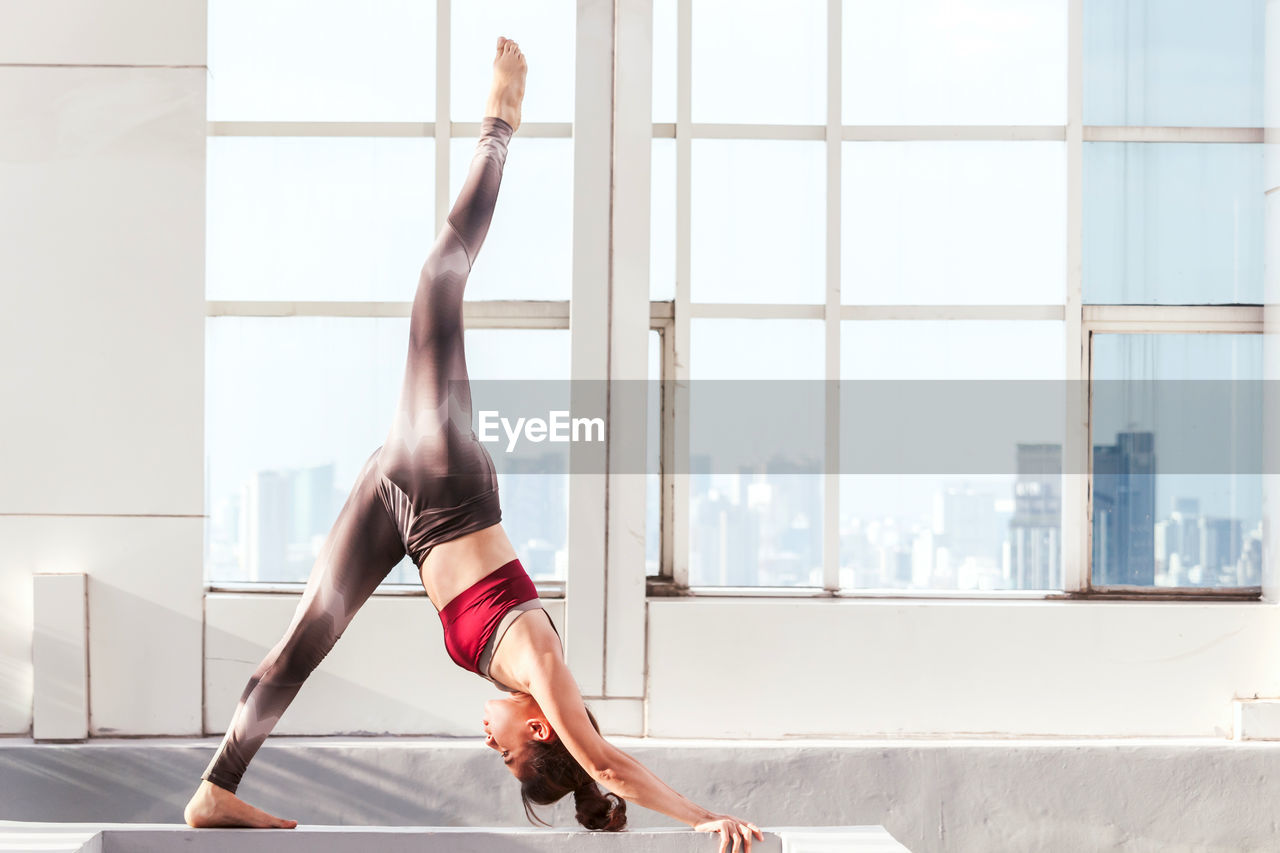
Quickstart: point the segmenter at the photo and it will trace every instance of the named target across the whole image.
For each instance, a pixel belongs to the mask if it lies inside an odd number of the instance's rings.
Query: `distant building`
[[[556,553],[565,547],[567,536],[567,476],[564,457],[559,454],[542,454],[535,457],[515,457],[505,460],[504,471],[500,478],[503,512],[503,526],[530,576],[545,578],[556,577]]]
[[[257,472],[242,486],[240,526],[241,564],[243,577],[249,581],[278,581],[286,579],[287,553],[291,516],[289,479],[285,473],[267,470]]]
[[[328,464],[303,468],[258,471],[242,486],[239,519],[241,573],[245,580],[271,582],[306,580],[340,508],[338,493],[333,489],[335,465]]]
[[[1093,582],[1098,585],[1155,585],[1155,461],[1153,432],[1118,432],[1115,445],[1094,445],[1093,450],[1093,497],[1092,554]]]
[[[945,485],[934,492],[932,527],[937,546],[946,548],[954,565],[967,558],[975,558],[986,564],[997,565],[1000,555],[1000,540],[996,522],[995,496],[989,489],[964,485]]]
[[[1062,449],[1060,444],[1017,444],[1016,473],[1014,488],[1014,515],[1009,524],[1009,582],[1013,589],[1061,589],[1063,584],[1061,565],[1061,491]]]

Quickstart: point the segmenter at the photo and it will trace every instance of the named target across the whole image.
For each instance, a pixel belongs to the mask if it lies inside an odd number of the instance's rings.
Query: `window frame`
[[[1083,151],[1085,142],[1192,143],[1263,143],[1263,128],[1105,126],[1083,125],[1083,0],[1067,0],[1067,120],[1065,125],[846,125],[842,115],[842,0],[827,0],[827,121],[825,125],[782,125],[694,123],[691,116],[692,0],[677,0],[676,122],[652,123],[652,140],[674,138],[676,146],[676,287],[670,328],[664,336],[664,380],[674,388],[664,394],[663,478],[662,575],[649,581],[650,593],[716,596],[947,599],[999,599],[1114,598],[1211,600],[1260,598],[1261,588],[1095,588],[1092,584],[1090,411],[1086,402],[1081,423],[1067,423],[1063,471],[1090,471],[1087,475],[1063,474],[1062,547],[1063,589],[1059,591],[878,590],[844,589],[839,584],[838,476],[823,475],[823,589],[692,587],[688,583],[689,499],[687,478],[667,475],[668,461],[678,470],[688,471],[688,426],[679,416],[687,382],[690,318],[820,319],[825,322],[826,470],[839,470],[839,362],[842,320],[1061,320],[1065,322],[1066,380],[1091,380],[1091,335],[1123,330],[1133,332],[1261,333],[1262,305],[1096,305],[1083,302]],[[841,297],[841,165],[844,141],[958,141],[1064,141],[1066,149],[1067,225],[1066,291],[1062,305],[891,305],[843,304]],[[691,148],[693,139],[823,140],[827,156],[826,292],[823,304],[744,304],[693,302],[690,297]]]
[[[450,190],[451,138],[478,138],[482,131],[481,122],[451,121],[451,0],[436,0],[436,61],[435,122],[299,121],[207,121],[208,137],[337,137],[434,138],[434,233],[444,226],[452,201]],[[412,300],[374,301],[297,300],[293,301],[213,300],[205,298],[205,317],[332,317],[363,318],[410,317]],[[485,300],[464,302],[464,322],[467,328],[500,329],[570,329],[570,300]],[[306,588],[303,582],[246,582],[208,581],[206,568],[201,568],[204,592],[232,592],[296,594]],[[574,138],[573,122],[521,122],[520,135],[526,138]],[[426,592],[420,585],[386,583],[373,594],[425,596]],[[565,598],[565,580],[539,580],[534,583],[543,598]]]
[[[688,585],[689,499],[688,466],[687,387],[690,319],[695,318],[810,318],[824,321],[826,379],[838,381],[842,320],[1061,320],[1065,323],[1066,380],[1088,380],[1092,335],[1119,332],[1261,333],[1263,305],[1085,305],[1082,298],[1082,160],[1085,141],[1263,143],[1263,128],[1085,126],[1082,122],[1083,0],[1067,0],[1067,124],[1032,126],[891,126],[844,124],[841,114],[842,0],[827,0],[827,122],[823,125],[761,125],[693,123],[691,119],[692,0],[677,0],[677,115],[674,123],[652,122],[651,80],[611,100],[616,131],[607,151],[579,151],[574,122],[523,123],[519,134],[529,138],[575,138],[575,181],[583,181],[579,158],[612,159],[629,127],[646,126],[648,147],[656,138],[676,140],[676,288],[673,300],[649,301],[649,327],[661,333],[662,359],[660,574],[648,578],[648,593],[717,596],[962,599],[1071,598],[1258,599],[1260,589],[1094,589],[1091,584],[1091,492],[1088,475],[1063,475],[1062,560],[1062,591],[873,590],[843,589],[839,586],[838,476],[823,475],[823,589],[692,587]],[[1066,146],[1067,252],[1066,289],[1062,305],[843,305],[840,290],[841,161],[844,141],[956,141],[1062,141]],[[826,147],[827,200],[825,300],[814,304],[695,303],[690,300],[690,151],[694,139],[782,139],[822,141]],[[435,141],[434,225],[441,228],[449,208],[450,139],[479,136],[479,122],[450,122],[450,0],[437,0],[435,122],[333,122],[209,121],[208,136],[329,136],[432,137]],[[205,299],[206,317],[408,317],[411,301],[230,301]],[[468,328],[571,329],[570,300],[467,301],[463,312]],[[652,0],[640,0],[613,20],[618,43],[652,46]],[[608,238],[649,241],[648,199],[620,212],[612,195]],[[1083,423],[1068,424],[1063,468],[1073,471],[1090,464],[1088,408]],[[825,453],[829,470],[839,470],[839,382],[828,381]],[[206,583],[206,591],[297,592],[304,584]],[[563,597],[565,581],[538,583],[548,597]],[[388,588],[386,594],[425,594],[421,589]],[[580,7],[577,24],[599,24],[597,12],[587,22]],[[591,69],[576,71],[580,93]],[[575,238],[574,264],[579,265],[584,248]],[[571,564],[579,546],[569,537]],[[646,255],[643,279],[649,281]]]

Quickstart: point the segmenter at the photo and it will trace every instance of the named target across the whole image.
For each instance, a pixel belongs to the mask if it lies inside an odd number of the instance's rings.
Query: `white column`
[[[573,277],[570,310],[572,392],[570,406],[575,417],[594,417],[606,414],[609,347],[610,206],[612,114],[613,4],[578,0],[575,73]],[[607,497],[606,484],[607,445],[594,442],[571,443],[565,631],[566,658],[585,697],[604,695]]]
[[[610,473],[608,483],[608,518],[605,694],[633,704],[629,718],[640,728],[640,703],[644,687],[645,635],[645,517],[646,478],[643,472],[646,425],[644,413],[649,325],[649,265],[650,175],[652,138],[652,0],[619,0],[615,73],[614,161],[621,166],[614,171],[612,276],[610,302]]]

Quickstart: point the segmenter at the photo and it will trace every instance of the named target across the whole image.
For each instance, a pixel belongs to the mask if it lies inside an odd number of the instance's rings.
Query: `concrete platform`
[[[0,851],[7,853],[165,853],[180,848],[186,853],[220,853],[229,849],[242,853],[490,853],[494,851],[520,851],[524,853],[582,853],[607,850],[622,853],[712,853],[719,848],[717,836],[678,829],[630,830],[618,833],[512,828],[392,827],[300,826],[291,830],[192,829],[180,824],[67,824],[0,821]],[[754,853],[908,853],[883,828],[865,827],[795,827],[761,828],[765,840],[752,842]]]
[[[614,742],[694,802],[751,820],[762,826],[881,826],[914,853],[1020,850],[1053,853],[1122,849],[1127,853],[1235,853],[1246,850],[1280,850],[1280,832],[1273,817],[1280,793],[1280,741],[1185,739],[1007,739],[708,741],[613,738]],[[407,826],[531,828],[521,808],[518,784],[479,738],[279,737],[267,739],[239,790],[245,801],[307,826]],[[28,737],[0,737],[0,820],[57,822],[63,831],[88,824],[162,824],[181,827],[182,810],[220,738],[97,738],[74,744],[36,744]],[[631,831],[685,827],[658,813],[630,805],[627,815]],[[576,830],[571,797],[537,812],[561,830]]]

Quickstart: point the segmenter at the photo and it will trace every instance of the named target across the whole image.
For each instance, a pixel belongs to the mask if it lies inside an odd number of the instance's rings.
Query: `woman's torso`
[[[420,565],[422,583],[437,610],[442,610],[456,597],[512,560],[517,559],[515,552],[500,523],[434,546]],[[515,673],[514,666],[522,653],[541,648],[554,648],[563,656],[563,648],[558,631],[544,609],[537,607],[545,616],[539,617],[534,609],[512,614],[514,618],[505,630],[501,624],[489,643],[491,654],[487,677],[502,689],[512,692],[526,691],[527,687]]]
[[[436,545],[432,548],[419,566],[421,582],[436,610],[441,610],[457,595],[517,556],[501,524],[495,524]]]

